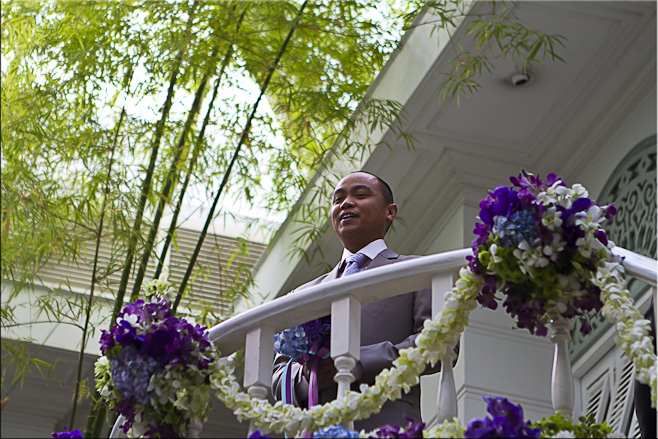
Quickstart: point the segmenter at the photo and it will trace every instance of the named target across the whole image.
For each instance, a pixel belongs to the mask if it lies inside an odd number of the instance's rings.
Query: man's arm
[[[406,337],[403,341],[395,344],[389,341],[385,341],[361,347],[360,354],[360,360],[356,365],[353,372],[357,381],[369,384],[374,384],[375,377],[383,370],[393,366],[393,361],[399,357],[399,351],[408,348],[415,347],[415,340],[424,327],[424,321],[431,318],[431,289],[425,289],[413,293],[414,297],[413,302],[413,332]],[[423,374],[432,374],[440,371],[440,363],[437,363],[433,368],[428,364]]]

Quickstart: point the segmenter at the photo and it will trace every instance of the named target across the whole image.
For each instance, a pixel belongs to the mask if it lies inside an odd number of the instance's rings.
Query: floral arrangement
[[[103,331],[100,341],[102,354],[95,366],[96,386],[100,394],[108,399],[110,408],[127,419],[121,427],[125,433],[137,437],[143,435],[153,437],[182,437],[190,423],[198,424],[206,419],[209,408],[209,377],[215,353],[208,339],[206,328],[173,316],[168,299],[157,298],[158,293],[168,290],[168,284],[156,280],[145,287],[154,296],[150,302],[141,300],[126,305],[109,331]]]
[[[543,336],[547,316],[556,312],[569,319],[588,309],[599,309],[613,324],[617,333],[616,342],[635,365],[637,379],[651,387],[654,407],[658,394],[656,356],[653,352],[648,323],[635,307],[626,285],[621,259],[610,251],[612,247],[599,223],[614,213],[614,206],[601,207],[588,198],[587,192],[580,184],[568,189],[561,179],[551,175],[544,181],[524,172],[518,178],[512,177],[513,188],[497,188],[481,205],[481,225],[477,226],[474,253],[467,268],[462,268],[454,288],[445,294],[443,310],[434,320],[427,320],[414,348],[401,350],[391,369],[385,369],[377,376],[373,386],[362,384],[358,392],[350,391],[342,398],[306,410],[279,402],[273,405],[242,392],[233,374],[233,367],[229,359],[220,359],[211,379],[218,396],[240,419],[252,419],[263,430],[285,432],[292,435],[303,430],[316,431],[322,428],[364,418],[379,410],[386,400],[399,398],[402,392],[417,384],[426,364],[450,358],[452,350],[468,323],[468,316],[478,303],[491,308],[495,292],[499,289],[507,293],[506,307],[518,317],[519,326]],[[465,437],[465,428],[456,421],[448,420],[423,432],[426,437]],[[513,249],[514,235],[524,236]],[[519,283],[530,288],[526,290],[518,288]]]
[[[517,325],[541,336],[547,335],[546,322],[558,314],[567,319],[582,315],[589,310],[601,310],[600,288],[589,281],[598,261],[605,260],[612,246],[600,224],[615,214],[614,204],[602,207],[588,197],[588,192],[579,184],[569,189],[561,179],[550,173],[545,181],[524,171],[517,177],[511,177],[512,187],[499,186],[480,203],[480,223],[476,224],[474,232],[477,236],[473,243],[474,256],[469,259],[469,268],[483,278],[485,284],[477,299],[480,304],[491,309],[497,309],[496,291],[502,291],[505,296],[504,306],[509,314],[516,319]],[[587,333],[592,329],[585,318],[581,317],[581,331]]]
[[[531,428],[528,422],[524,421],[522,407],[510,403],[506,398],[498,397],[489,397],[485,396],[483,398],[487,404],[487,412],[491,415],[481,419],[474,419],[470,421],[464,434],[464,438],[538,438],[541,430],[537,428]]]
[[[405,428],[398,425],[386,425],[375,430],[371,433],[367,433],[369,438],[416,438],[423,437],[423,433],[425,425],[424,423],[415,423],[413,419],[409,417],[406,417],[408,424]]]
[[[331,317],[326,316],[319,319],[315,319],[305,323],[275,334],[274,348],[275,352],[288,356],[292,359],[302,364],[312,358],[321,357],[325,357],[329,352],[330,345]]]
[[[83,437],[81,431],[76,429],[71,431],[69,431],[65,426],[64,428],[65,432],[55,432],[51,434],[51,439],[82,439]]]
[[[282,395],[284,404],[292,404],[292,397],[294,390],[291,375],[291,365],[293,361],[303,364],[310,360],[313,360],[310,376],[308,403],[309,408],[318,403],[317,370],[319,358],[329,358],[331,326],[331,316],[326,316],[319,319],[315,319],[305,323],[275,334],[274,348],[275,352],[290,357],[283,374],[284,383]]]

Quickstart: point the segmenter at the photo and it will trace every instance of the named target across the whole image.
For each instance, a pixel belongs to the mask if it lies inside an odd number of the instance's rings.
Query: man
[[[331,219],[334,230],[344,246],[342,260],[332,271],[300,287],[295,291],[340,277],[346,269],[346,259],[359,252],[367,257],[360,271],[412,258],[408,256],[399,255],[387,248],[383,239],[397,213],[390,187],[380,178],[365,172],[355,172],[342,179],[335,188],[332,198]],[[399,356],[399,350],[415,346],[414,341],[422,329],[425,320],[431,318],[431,298],[430,289],[408,293],[375,302],[363,304],[361,311],[361,342],[360,359],[353,371],[355,378],[352,388],[357,390],[361,383],[372,385],[376,376],[384,369],[392,366],[392,362]],[[355,429],[369,431],[385,424],[407,425],[406,415],[420,423],[420,386],[416,386],[396,401],[387,401],[380,413],[374,414],[368,419],[355,422]],[[318,371],[319,404],[336,399],[337,387],[333,380],[336,371],[333,366],[333,359],[320,360]],[[293,399],[295,404],[305,407],[307,402],[310,362],[304,366],[292,364],[292,378],[295,388]],[[289,357],[277,355],[274,365],[272,392],[280,400],[283,382],[282,375]],[[426,373],[433,373],[439,370],[438,364],[434,369],[427,368]]]

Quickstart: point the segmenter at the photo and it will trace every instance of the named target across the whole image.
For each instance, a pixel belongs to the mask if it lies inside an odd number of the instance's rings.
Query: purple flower
[[[271,437],[263,435],[259,430],[255,430],[255,431],[247,437],[250,439],[268,439]]]
[[[51,438],[58,439],[66,439],[83,438],[81,431],[76,429],[69,432],[65,426],[64,428],[65,432],[55,432],[51,434]]]
[[[303,324],[303,326],[304,330],[308,333],[319,331],[321,328],[321,324],[320,319],[315,319],[310,321]]]
[[[523,419],[523,412],[520,406],[515,405],[511,403],[505,398],[484,396],[483,398],[487,404],[487,412],[493,417],[486,417],[483,419],[474,419],[470,421],[464,434],[465,438],[539,438],[540,429],[531,429]]]
[[[483,438],[494,438],[499,437],[492,422],[491,418],[487,417],[481,420],[479,419],[474,419],[469,422],[466,430],[464,433],[464,438],[472,438],[476,439]]]
[[[606,216],[606,220],[608,221],[612,221],[612,217],[617,214],[616,206],[615,208],[614,203],[611,204],[607,206],[603,206],[602,208],[604,211]]]
[[[386,425],[374,431],[369,437],[370,438],[422,438],[425,425],[424,423],[415,423],[411,417],[405,416],[408,422],[407,428],[403,428],[398,425]]]

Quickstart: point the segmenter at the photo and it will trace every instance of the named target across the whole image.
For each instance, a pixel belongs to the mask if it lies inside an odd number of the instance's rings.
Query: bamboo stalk
[[[196,138],[191,160],[179,196],[178,200],[165,240],[160,256],[158,260],[158,264],[154,275],[154,279],[159,278],[163,268],[164,262],[176,228],[177,228],[177,222],[182,206],[183,200],[199,155],[201,150],[201,145],[202,141],[205,136],[205,132],[210,120],[210,116],[216,97],[217,97],[220,83],[233,53],[233,45],[230,44],[222,62],[219,74],[215,82],[212,96],[200,131]],[[241,24],[248,7],[241,14],[236,26],[236,35],[239,34]]]
[[[141,286],[155,241],[164,209],[170,199],[173,188],[179,177],[179,166],[184,154],[187,134],[199,112],[202,103],[210,73],[205,72],[195,94],[195,98],[180,136],[179,141],[162,190],[160,194],[159,200],[142,255],[139,268],[135,280],[130,300],[132,302],[138,298]],[[214,69],[214,60],[217,55],[218,49],[214,47],[211,57],[210,70]]]
[[[251,125],[256,113],[258,106],[268,87],[270,81],[278,65],[281,58],[287,47],[298,24],[301,19],[308,0],[305,0],[301,6],[294,20],[290,30],[279,51],[264,81],[257,99],[243,131],[241,137],[218,190],[198,241],[178,290],[172,309],[175,312],[185,290],[188,281],[192,273],[197,258],[211,222],[220,197],[227,183],[233,167],[239,155],[242,146],[247,138]]]
[[[107,202],[107,195],[109,192],[109,186],[111,178],[111,172],[114,161],[114,157],[118,140],[118,136],[126,114],[125,103],[115,130],[112,146],[110,158],[108,165],[99,225],[96,234],[96,242],[90,289],[86,313],[86,316],[81,343],[76,380],[76,384],[71,417],[69,425],[73,428],[75,424],[75,419],[80,388],[82,371],[84,359],[84,352],[87,342],[87,336],[90,317],[94,297],[95,287],[97,281],[96,276],[98,268],[98,260]],[[132,73],[129,82],[132,78]]]
[[[151,154],[149,164],[142,184],[140,197],[135,221],[129,242],[129,246],[121,280],[119,285],[111,322],[114,322],[120,311],[122,306],[136,250],[137,240],[140,230],[147,199],[149,194],[154,171],[162,136],[164,132],[165,123],[170,111],[173,100],[174,90],[187,44],[183,44],[176,55],[174,66],[170,80],[166,99],[162,111],[162,115],[156,126],[156,131],[151,146]],[[196,9],[197,0],[195,0],[190,12],[186,27],[185,36],[189,35],[190,33]]]

